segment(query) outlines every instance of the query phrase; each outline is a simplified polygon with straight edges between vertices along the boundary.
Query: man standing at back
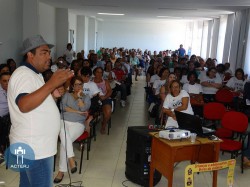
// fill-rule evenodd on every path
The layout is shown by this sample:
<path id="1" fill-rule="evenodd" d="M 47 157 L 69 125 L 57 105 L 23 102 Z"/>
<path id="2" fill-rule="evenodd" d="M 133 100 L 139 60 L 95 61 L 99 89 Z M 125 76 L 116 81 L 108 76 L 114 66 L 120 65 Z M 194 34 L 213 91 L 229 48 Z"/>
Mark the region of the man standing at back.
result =
<path id="1" fill-rule="evenodd" d="M 181 57 L 185 57 L 186 51 L 183 47 L 183 45 L 181 44 L 179 49 L 178 50 L 178 56 Z"/>
<path id="2" fill-rule="evenodd" d="M 69 78 L 73 76 L 73 73 L 68 69 L 61 69 L 55 72 L 48 82 L 44 83 L 43 77 L 41 73 L 50 68 L 50 49 L 54 46 L 48 43 L 39 35 L 37 35 L 26 39 L 23 43 L 22 55 L 24 55 L 24 60 L 23 65 L 14 72 L 11 77 L 8 88 L 8 101 L 11 120 L 12 124 L 10 132 L 10 147 L 20 143 L 30 146 L 34 152 L 35 156 L 32 166 L 24 171 L 20 172 L 20 187 L 52 187 L 53 167 L 54 156 L 57 151 L 57 141 L 60 128 L 60 116 L 59 111 L 51 95 L 51 94 L 57 87 L 61 85 Z"/>

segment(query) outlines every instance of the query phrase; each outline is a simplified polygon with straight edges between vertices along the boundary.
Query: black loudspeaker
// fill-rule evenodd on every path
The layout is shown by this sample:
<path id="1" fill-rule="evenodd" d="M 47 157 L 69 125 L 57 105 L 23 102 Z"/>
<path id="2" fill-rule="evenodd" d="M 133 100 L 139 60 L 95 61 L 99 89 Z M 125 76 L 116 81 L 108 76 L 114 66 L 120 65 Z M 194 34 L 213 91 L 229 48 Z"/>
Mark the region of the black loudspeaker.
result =
<path id="1" fill-rule="evenodd" d="M 126 164 L 125 174 L 127 178 L 128 179 L 133 182 L 145 187 L 149 187 L 149 173 L 150 169 L 151 153 L 151 137 L 148 133 L 153 131 L 155 130 L 149 130 L 147 126 L 130 126 L 132 127 L 128 127 L 127 134 L 127 141 L 126 160 L 125 164 Z M 154 176 L 154 185 L 155 185 L 159 182 L 161 178 L 161 174 L 156 170 L 155 169 Z"/>

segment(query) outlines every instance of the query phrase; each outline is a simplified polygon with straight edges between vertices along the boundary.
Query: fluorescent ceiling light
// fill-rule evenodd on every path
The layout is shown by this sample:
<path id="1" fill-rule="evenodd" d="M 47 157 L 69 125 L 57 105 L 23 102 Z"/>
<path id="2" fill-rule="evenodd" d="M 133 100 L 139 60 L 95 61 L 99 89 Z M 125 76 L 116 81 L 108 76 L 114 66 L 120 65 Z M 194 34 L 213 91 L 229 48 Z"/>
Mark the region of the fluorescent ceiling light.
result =
<path id="1" fill-rule="evenodd" d="M 175 8 L 171 7 L 173 8 L 167 7 L 161 7 L 157 9 L 162 10 L 171 10 L 176 11 L 174 10 L 186 11 L 190 11 L 188 10 L 195 11 L 199 9 L 187 8 Z"/>
<path id="2" fill-rule="evenodd" d="M 126 14 L 111 13 L 98 13 L 96 14 L 103 15 L 113 15 L 122 16 Z"/>
<path id="3" fill-rule="evenodd" d="M 182 17 L 178 17 L 170 16 L 156 16 L 159 18 L 169 18 L 178 19 L 182 19 Z"/>

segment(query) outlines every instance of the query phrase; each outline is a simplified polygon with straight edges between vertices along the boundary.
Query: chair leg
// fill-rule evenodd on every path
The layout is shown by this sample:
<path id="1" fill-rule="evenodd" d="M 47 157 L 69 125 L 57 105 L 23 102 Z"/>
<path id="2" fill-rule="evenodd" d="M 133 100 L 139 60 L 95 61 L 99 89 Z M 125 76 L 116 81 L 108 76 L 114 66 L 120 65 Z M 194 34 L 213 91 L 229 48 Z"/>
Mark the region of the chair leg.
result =
<path id="1" fill-rule="evenodd" d="M 111 125 L 111 117 L 108 122 L 108 136 L 110 131 Z"/>
<path id="2" fill-rule="evenodd" d="M 82 166 L 83 158 L 84 146 L 85 142 L 83 141 L 82 143 L 83 145 L 81 149 L 81 159 L 80 157 L 81 161 L 80 159 L 80 165 L 79 174 L 81 174 Z"/>
<path id="3" fill-rule="evenodd" d="M 96 118 L 93 124 L 93 133 L 94 141 L 96 141 L 96 130 L 97 120 Z"/>
<path id="4" fill-rule="evenodd" d="M 55 153 L 54 158 L 54 165 L 53 172 L 55 172 L 56 161 L 56 157 L 57 155 Z"/>
<path id="5" fill-rule="evenodd" d="M 89 154 L 91 142 L 91 138 L 89 138 L 85 141 L 87 141 L 87 160 L 89 160 Z"/>
<path id="6" fill-rule="evenodd" d="M 241 155 L 241 171 L 242 175 L 244 171 L 243 161 L 243 157 L 244 157 L 242 153 Z"/>

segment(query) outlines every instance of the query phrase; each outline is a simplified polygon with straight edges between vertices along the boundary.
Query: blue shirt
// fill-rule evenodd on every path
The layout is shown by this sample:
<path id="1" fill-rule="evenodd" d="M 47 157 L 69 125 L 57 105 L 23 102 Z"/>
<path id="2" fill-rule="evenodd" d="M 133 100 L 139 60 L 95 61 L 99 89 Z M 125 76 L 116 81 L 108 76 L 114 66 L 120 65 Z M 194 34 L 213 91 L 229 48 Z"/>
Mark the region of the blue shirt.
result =
<path id="1" fill-rule="evenodd" d="M 7 98 L 7 93 L 1 86 L 0 84 L 0 116 L 2 117 L 8 114 L 9 112 L 9 110 Z"/>
<path id="2" fill-rule="evenodd" d="M 184 48 L 179 48 L 178 50 L 178 54 L 180 57 L 184 57 L 184 56 L 186 52 Z"/>
<path id="3" fill-rule="evenodd" d="M 136 56 L 133 58 L 134 57 L 130 57 L 130 63 L 134 66 L 135 65 L 139 65 L 139 63 L 140 63 L 138 58 Z"/>

